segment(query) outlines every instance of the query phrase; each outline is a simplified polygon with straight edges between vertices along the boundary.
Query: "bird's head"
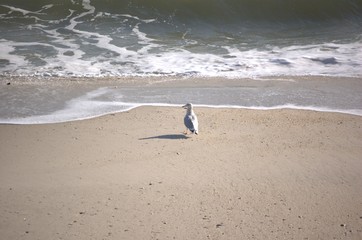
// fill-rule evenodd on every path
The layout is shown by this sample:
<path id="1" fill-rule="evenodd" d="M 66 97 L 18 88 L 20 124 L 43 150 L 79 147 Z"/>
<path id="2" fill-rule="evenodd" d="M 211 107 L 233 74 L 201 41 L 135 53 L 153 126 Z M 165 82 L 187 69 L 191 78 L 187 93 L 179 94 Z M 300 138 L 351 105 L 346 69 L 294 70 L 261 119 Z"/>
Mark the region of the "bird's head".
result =
<path id="1" fill-rule="evenodd" d="M 187 105 L 181 106 L 185 109 L 191 109 L 192 108 L 192 104 L 190 103 L 185 104 Z"/>

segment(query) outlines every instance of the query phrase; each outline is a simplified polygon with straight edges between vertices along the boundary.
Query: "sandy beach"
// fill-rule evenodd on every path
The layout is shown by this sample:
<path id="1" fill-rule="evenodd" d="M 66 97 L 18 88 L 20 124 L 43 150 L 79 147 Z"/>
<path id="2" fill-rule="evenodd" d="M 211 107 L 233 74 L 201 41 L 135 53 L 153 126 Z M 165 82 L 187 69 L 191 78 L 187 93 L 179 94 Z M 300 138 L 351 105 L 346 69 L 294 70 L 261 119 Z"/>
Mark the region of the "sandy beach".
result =
<path id="1" fill-rule="evenodd" d="M 130 111 L 87 120 L 63 123 L 36 125 L 0 125 L 0 235 L 2 239 L 200 239 L 362 239 L 362 117 L 344 114 L 296 110 L 274 110 L 266 111 L 231 109 L 196 108 L 200 125 L 200 135 L 183 135 L 184 128 L 183 123 L 184 109 L 164 107 L 140 107 Z"/>

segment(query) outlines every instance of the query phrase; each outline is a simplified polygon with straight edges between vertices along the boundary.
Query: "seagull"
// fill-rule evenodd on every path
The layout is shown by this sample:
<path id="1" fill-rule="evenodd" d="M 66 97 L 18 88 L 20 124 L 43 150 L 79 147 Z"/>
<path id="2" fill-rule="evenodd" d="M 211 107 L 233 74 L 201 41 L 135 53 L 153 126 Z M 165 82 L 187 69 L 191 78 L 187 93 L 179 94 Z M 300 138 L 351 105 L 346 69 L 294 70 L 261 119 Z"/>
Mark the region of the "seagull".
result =
<path id="1" fill-rule="evenodd" d="M 196 115 L 193 110 L 193 105 L 190 103 L 188 103 L 182 107 L 185 109 L 187 109 L 186 114 L 184 118 L 184 123 L 187 129 L 186 129 L 185 133 L 186 135 L 189 129 L 192 133 L 198 134 L 198 120 Z"/>

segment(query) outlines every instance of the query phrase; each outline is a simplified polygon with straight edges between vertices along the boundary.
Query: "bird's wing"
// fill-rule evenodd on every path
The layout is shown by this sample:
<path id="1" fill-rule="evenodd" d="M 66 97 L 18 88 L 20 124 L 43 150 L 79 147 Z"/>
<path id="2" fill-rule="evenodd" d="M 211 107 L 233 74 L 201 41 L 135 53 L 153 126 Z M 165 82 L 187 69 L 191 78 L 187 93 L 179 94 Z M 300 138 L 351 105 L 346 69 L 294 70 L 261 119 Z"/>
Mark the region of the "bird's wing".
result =
<path id="1" fill-rule="evenodd" d="M 191 115 L 191 121 L 193 125 L 195 131 L 196 130 L 197 132 L 198 128 L 198 120 L 196 115 Z"/>
<path id="2" fill-rule="evenodd" d="M 187 128 L 191 130 L 192 130 L 196 129 L 194 127 L 194 121 L 191 115 L 186 115 L 184 119 L 184 123 Z"/>

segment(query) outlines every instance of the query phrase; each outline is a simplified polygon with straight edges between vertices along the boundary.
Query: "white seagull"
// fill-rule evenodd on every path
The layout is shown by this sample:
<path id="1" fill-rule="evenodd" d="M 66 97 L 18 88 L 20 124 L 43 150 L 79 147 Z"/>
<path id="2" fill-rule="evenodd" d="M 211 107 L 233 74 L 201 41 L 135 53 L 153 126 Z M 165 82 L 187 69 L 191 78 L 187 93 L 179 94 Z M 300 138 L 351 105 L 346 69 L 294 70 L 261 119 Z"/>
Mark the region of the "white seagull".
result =
<path id="1" fill-rule="evenodd" d="M 187 129 L 186 128 L 185 134 L 187 134 L 187 130 L 189 130 L 193 133 L 198 134 L 198 120 L 196 115 L 193 110 L 193 107 L 191 103 L 188 103 L 182 107 L 186 109 L 187 109 L 186 114 L 184 118 L 184 123 Z"/>

